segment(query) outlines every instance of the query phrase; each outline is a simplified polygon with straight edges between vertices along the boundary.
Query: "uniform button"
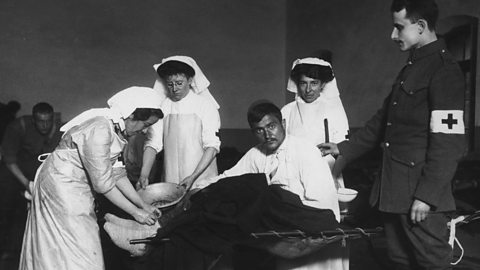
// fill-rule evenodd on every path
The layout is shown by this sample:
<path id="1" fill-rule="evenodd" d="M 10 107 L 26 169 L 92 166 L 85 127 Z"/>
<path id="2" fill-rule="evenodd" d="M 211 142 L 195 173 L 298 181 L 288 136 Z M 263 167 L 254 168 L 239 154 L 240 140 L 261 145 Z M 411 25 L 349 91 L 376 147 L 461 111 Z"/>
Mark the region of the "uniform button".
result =
<path id="1" fill-rule="evenodd" d="M 389 142 L 385 142 L 385 147 L 389 147 Z"/>
<path id="2" fill-rule="evenodd" d="M 395 100 L 392 104 L 394 106 L 396 106 L 398 104 Z"/>
<path id="3" fill-rule="evenodd" d="M 391 122 L 387 122 L 387 126 L 391 126 L 393 124 Z"/>
<path id="4" fill-rule="evenodd" d="M 404 83 L 404 81 L 401 81 L 400 84 L 403 85 Z"/>
<path id="5" fill-rule="evenodd" d="M 412 167 L 416 165 L 415 164 L 412 160 L 412 162 L 410 162 L 410 164 Z"/>
<path id="6" fill-rule="evenodd" d="M 406 64 L 411 65 L 414 63 L 412 61 L 407 61 L 409 62 Z"/>
<path id="7" fill-rule="evenodd" d="M 413 91 L 410 91 L 409 94 L 412 95 L 413 95 Z"/>
<path id="8" fill-rule="evenodd" d="M 445 53 L 445 50 L 443 49 L 440 51 L 443 53 Z"/>

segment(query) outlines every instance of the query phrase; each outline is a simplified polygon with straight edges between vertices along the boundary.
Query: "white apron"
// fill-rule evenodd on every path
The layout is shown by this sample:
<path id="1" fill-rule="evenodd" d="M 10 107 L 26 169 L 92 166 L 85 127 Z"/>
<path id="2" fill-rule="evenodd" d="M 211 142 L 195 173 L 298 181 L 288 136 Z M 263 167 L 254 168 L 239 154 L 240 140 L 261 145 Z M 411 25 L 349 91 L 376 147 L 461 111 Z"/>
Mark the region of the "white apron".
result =
<path id="1" fill-rule="evenodd" d="M 51 153 L 38 170 L 35 178 L 31 204 L 28 215 L 19 266 L 19 270 L 104 270 L 104 263 L 97 221 L 94 209 L 94 196 L 91 185 L 92 184 L 83 165 L 87 160 L 81 160 L 79 153 L 84 157 L 93 156 L 108 159 L 111 165 L 117 159 L 126 142 L 114 135 L 110 139 L 110 145 L 102 149 L 94 149 L 98 153 L 90 153 L 82 152 L 81 147 L 70 149 L 62 141 L 55 151 Z M 98 123 L 94 123 L 84 129 L 80 128 L 76 136 L 78 145 L 83 142 L 80 137 L 89 135 Z M 104 172 L 104 168 L 97 167 L 96 170 L 89 171 L 89 175 L 96 176 Z M 112 181 L 104 177 L 104 179 L 95 183 L 99 185 Z M 114 134 L 112 124 L 110 134 Z M 91 177 L 100 180 L 101 177 Z"/>
<path id="2" fill-rule="evenodd" d="M 338 116 L 331 112 L 325 105 L 323 100 L 319 100 L 312 104 L 295 101 L 292 106 L 289 115 L 283 117 L 288 119 L 286 125 L 288 134 L 301 138 L 305 138 L 316 145 L 326 142 L 326 136 L 324 119 L 328 119 L 328 133 L 329 141 L 343 135 L 341 134 L 347 130 L 338 130 L 334 124 L 337 121 L 341 121 Z M 342 246 L 340 242 L 330 244 L 316 252 L 297 259 L 287 259 L 277 258 L 277 270 L 349 270 L 349 255 L 348 246 Z M 324 157 L 332 170 L 336 160 L 330 155 Z M 343 178 L 341 174 L 335 181 L 336 187 L 344 187 Z"/>
<path id="3" fill-rule="evenodd" d="M 164 119 L 164 138 L 164 182 L 178 183 L 188 176 L 191 175 L 197 166 L 204 152 L 202 140 L 202 123 L 200 118 L 195 114 L 168 114 Z M 192 188 L 201 184 L 202 180 L 207 180 L 218 175 L 216 159 L 214 159 L 201 175 L 197 179 Z"/>
<path id="4" fill-rule="evenodd" d="M 337 116 L 333 115 L 330 111 L 325 109 L 326 107 L 320 99 L 314 104 L 295 102 L 290 111 L 288 118 L 287 129 L 287 133 L 298 137 L 307 139 L 316 145 L 326 142 L 326 136 L 324 120 L 327 119 L 328 123 L 328 135 L 330 143 L 333 138 L 337 138 L 343 131 L 335 129 L 335 121 L 341 121 Z M 336 179 L 334 179 L 337 188 L 344 187 L 343 175 L 341 175 Z M 332 170 L 336 160 L 330 155 L 324 157 Z"/>

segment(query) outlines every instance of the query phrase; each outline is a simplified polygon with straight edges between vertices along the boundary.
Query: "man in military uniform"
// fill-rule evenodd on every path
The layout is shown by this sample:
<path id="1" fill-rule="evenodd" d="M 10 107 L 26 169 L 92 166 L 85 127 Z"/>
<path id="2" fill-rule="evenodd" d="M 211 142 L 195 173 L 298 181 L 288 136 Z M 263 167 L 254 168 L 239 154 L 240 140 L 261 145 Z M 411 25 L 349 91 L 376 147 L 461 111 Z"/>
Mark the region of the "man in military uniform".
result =
<path id="1" fill-rule="evenodd" d="M 32 115 L 21 116 L 10 123 L 7 127 L 1 144 L 3 157 L 2 163 L 0 163 L 0 243 L 1 241 L 0 250 L 1 255 L 0 259 L 7 259 L 18 253 L 21 247 L 24 227 L 27 213 L 26 209 L 27 201 L 23 195 L 25 190 L 29 195 L 36 171 L 40 164 L 38 157 L 40 154 L 49 153 L 54 150 L 61 138 L 62 134 L 59 130 L 59 123 L 55 122 L 53 107 L 49 103 L 41 102 L 35 105 L 32 110 Z"/>
<path id="2" fill-rule="evenodd" d="M 374 183 L 370 199 L 371 206 L 377 206 L 383 215 L 389 255 L 396 269 L 451 269 L 452 250 L 448 243 L 447 213 L 456 209 L 451 187 L 451 182 L 459 160 L 464 152 L 464 126 L 463 121 L 464 99 L 464 78 L 458 65 L 447 51 L 443 40 L 436 39 L 435 24 L 438 17 L 438 8 L 433 0 L 394 0 L 391 7 L 394 28 L 391 37 L 401 50 L 409 52 L 408 61 L 396 79 L 391 92 L 385 100 L 381 109 L 367 122 L 366 126 L 351 136 L 349 141 L 343 141 L 337 145 L 332 143 L 320 145 L 324 154 L 332 153 L 349 162 L 380 144 L 384 147 L 382 177 Z"/>

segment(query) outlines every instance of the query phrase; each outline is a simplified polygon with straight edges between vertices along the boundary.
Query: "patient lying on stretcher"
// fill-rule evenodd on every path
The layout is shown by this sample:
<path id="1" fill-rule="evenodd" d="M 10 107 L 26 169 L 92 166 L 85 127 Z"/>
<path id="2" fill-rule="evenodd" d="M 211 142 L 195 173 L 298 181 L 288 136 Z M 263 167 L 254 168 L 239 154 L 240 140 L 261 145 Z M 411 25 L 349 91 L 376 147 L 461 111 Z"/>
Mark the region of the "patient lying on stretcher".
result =
<path id="1" fill-rule="evenodd" d="M 249 108 L 248 117 L 251 130 L 260 143 L 247 152 L 235 166 L 212 180 L 212 184 L 193 195 L 191 199 L 191 208 L 168 221 L 165 226 L 159 229 L 151 244 L 160 247 L 163 239 L 169 238 L 173 246 L 180 246 L 206 254 L 220 254 L 229 250 L 235 245 L 247 245 L 275 252 L 279 257 L 290 258 L 304 255 L 315 251 L 311 241 L 306 240 L 281 247 L 286 242 L 272 241 L 259 241 L 250 236 L 255 232 L 300 230 L 308 235 L 318 235 L 325 230 L 332 230 L 338 228 L 340 219 L 338 201 L 335 185 L 328 166 L 315 146 L 291 136 L 286 135 L 280 111 L 276 106 L 270 103 L 260 103 Z M 161 248 L 153 248 L 154 255 L 148 256 L 152 263 L 159 264 L 158 258 L 167 258 L 157 253 L 166 251 Z M 318 241 L 316 247 L 323 247 L 327 242 Z M 177 249 L 174 253 L 184 251 Z"/>

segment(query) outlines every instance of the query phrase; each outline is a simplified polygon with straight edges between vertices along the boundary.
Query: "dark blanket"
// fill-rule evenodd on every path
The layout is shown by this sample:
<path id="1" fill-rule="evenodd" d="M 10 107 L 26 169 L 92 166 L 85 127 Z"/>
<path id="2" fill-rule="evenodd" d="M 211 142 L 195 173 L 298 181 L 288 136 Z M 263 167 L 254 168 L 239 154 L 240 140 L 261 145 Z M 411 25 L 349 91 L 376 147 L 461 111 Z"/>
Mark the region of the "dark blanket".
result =
<path id="1" fill-rule="evenodd" d="M 144 259 L 159 262 L 164 265 L 163 269 L 206 269 L 208 265 L 208 259 L 204 259 L 204 263 L 194 263 L 199 267 L 195 268 L 184 265 L 193 262 L 186 257 L 198 257 L 195 251 L 199 251 L 207 257 L 214 258 L 219 254 L 231 251 L 234 246 L 246 246 L 262 248 L 262 243 L 249 235 L 253 232 L 280 231 L 289 231 L 300 230 L 308 234 L 317 234 L 323 231 L 335 229 L 339 226 L 332 211 L 305 206 L 297 195 L 283 189 L 277 185 L 268 186 L 267 181 L 264 174 L 247 174 L 241 176 L 226 178 L 219 181 L 198 192 L 191 197 L 191 205 L 190 209 L 171 219 L 163 228 L 159 229 L 153 243 L 153 252 Z M 169 238 L 170 240 L 167 244 L 161 239 Z M 154 269 L 162 269 L 156 262 Z M 179 262 L 184 266 L 178 266 Z M 165 261 L 170 260 L 171 264 Z"/>

